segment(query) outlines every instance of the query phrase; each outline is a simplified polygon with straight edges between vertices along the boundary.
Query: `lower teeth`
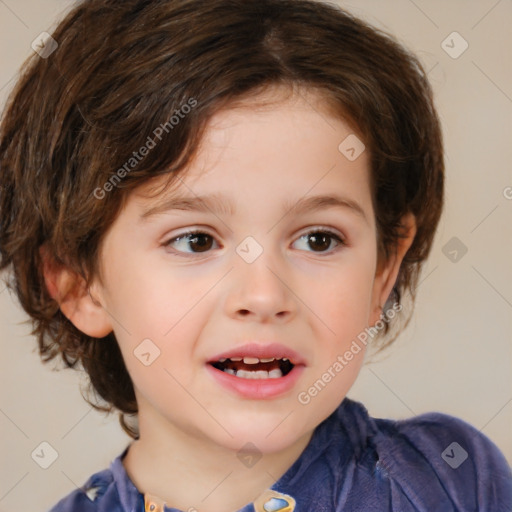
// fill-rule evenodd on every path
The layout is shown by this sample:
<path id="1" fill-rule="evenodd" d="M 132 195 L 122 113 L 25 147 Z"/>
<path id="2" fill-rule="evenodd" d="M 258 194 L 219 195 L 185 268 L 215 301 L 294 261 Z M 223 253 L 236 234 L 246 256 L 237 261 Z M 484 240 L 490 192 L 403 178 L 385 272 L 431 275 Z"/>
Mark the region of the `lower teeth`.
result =
<path id="1" fill-rule="evenodd" d="M 228 368 L 224 370 L 225 372 L 235 376 L 239 378 L 252 379 L 275 379 L 280 378 L 284 375 L 280 369 L 275 369 L 270 371 L 266 371 L 260 370 L 256 371 L 236 370 Z"/>

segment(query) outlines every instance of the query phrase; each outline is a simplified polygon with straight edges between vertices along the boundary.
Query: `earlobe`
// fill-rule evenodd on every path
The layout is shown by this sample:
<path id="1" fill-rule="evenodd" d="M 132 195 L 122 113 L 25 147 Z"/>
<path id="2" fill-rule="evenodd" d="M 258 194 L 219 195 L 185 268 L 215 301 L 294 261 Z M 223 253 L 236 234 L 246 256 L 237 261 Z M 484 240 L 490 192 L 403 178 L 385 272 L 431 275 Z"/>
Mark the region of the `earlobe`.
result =
<path id="1" fill-rule="evenodd" d="M 382 308 L 392 291 L 397 279 L 403 259 L 411 246 L 414 240 L 417 230 L 415 217 L 411 212 L 402 217 L 401 224 L 403 228 L 402 233 L 402 237 L 398 239 L 394 252 L 384 264 L 379 266 L 378 272 L 375 277 L 372 296 L 371 325 L 375 324 L 379 319 L 382 312 Z"/>
<path id="2" fill-rule="evenodd" d="M 84 278 L 61 263 L 52 258 L 45 247 L 41 247 L 40 252 L 42 258 L 44 279 L 49 294 L 59 305 L 61 311 L 73 324 L 79 330 L 92 337 L 103 338 L 113 331 L 109 316 L 99 301 L 92 297 Z"/>

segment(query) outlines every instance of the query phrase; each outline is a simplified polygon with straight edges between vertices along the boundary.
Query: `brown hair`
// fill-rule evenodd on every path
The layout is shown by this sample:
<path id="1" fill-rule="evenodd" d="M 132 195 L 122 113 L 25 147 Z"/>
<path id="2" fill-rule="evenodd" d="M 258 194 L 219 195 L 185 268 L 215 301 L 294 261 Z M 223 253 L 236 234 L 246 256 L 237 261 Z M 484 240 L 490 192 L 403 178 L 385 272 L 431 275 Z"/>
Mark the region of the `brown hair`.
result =
<path id="1" fill-rule="evenodd" d="M 52 259 L 72 269 L 88 283 L 98 274 L 98 255 L 103 236 L 116 217 L 130 191 L 154 177 L 166 174 L 172 179 L 189 163 L 213 114 L 260 89 L 273 85 L 289 85 L 315 89 L 359 132 L 371 155 L 371 177 L 380 261 L 391 253 L 400 234 L 400 218 L 411 211 L 417 222 L 417 235 L 402 264 L 391 301 L 400 301 L 406 291 L 414 298 L 421 265 L 428 255 L 442 210 L 444 170 L 441 132 L 426 74 L 417 59 L 390 37 L 332 5 L 310 0 L 86 0 L 76 5 L 52 34 L 59 47 L 44 59 L 35 53 L 26 63 L 22 75 L 6 106 L 0 130 L 0 269 L 12 267 L 11 285 L 24 309 L 31 316 L 42 359 L 48 361 L 60 354 L 69 368 L 81 364 L 90 377 L 92 388 L 107 404 L 95 406 L 104 410 L 120 409 L 122 426 L 134 437 L 137 432 L 127 427 L 123 413 L 133 414 L 138 412 L 133 387 L 113 333 L 100 340 L 81 333 L 62 313 L 44 285 L 40 248 L 44 246 Z M 142 159 L 132 162 L 135 153 L 159 133 L 159 141 Z"/>

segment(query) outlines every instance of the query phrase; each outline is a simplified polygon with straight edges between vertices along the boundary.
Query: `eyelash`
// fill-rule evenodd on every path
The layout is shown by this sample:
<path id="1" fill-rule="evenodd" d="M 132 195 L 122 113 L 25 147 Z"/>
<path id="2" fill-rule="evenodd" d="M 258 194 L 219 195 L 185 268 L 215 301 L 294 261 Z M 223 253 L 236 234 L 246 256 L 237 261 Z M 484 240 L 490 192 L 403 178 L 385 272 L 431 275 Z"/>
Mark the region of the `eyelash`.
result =
<path id="1" fill-rule="evenodd" d="M 297 238 L 294 242 L 305 239 L 307 244 L 308 237 L 314 234 L 318 234 L 327 235 L 331 240 L 336 242 L 337 245 L 332 249 L 324 251 L 304 251 L 307 252 L 311 252 L 317 254 L 332 254 L 342 247 L 347 245 L 344 238 L 340 235 L 327 228 L 318 227 L 308 231 Z M 213 236 L 203 230 L 191 230 L 180 234 L 164 243 L 163 246 L 170 248 L 173 243 L 196 235 L 205 235 L 210 238 L 218 245 Z M 196 251 L 189 252 L 174 250 L 172 251 L 179 256 L 190 257 L 195 254 L 196 255 L 210 252 L 211 248 L 207 250 L 195 252 Z"/>

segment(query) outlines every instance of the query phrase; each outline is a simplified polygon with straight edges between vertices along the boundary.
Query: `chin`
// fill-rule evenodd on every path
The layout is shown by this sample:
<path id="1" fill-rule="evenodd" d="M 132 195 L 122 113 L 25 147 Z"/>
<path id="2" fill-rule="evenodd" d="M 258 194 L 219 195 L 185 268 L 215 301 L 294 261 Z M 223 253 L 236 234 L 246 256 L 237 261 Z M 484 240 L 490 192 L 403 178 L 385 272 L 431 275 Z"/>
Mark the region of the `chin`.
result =
<path id="1" fill-rule="evenodd" d="M 293 412 L 285 414 L 281 411 L 274 414 L 267 414 L 257 413 L 233 417 L 231 421 L 226 421 L 222 423 L 231 436 L 223 430 L 216 429 L 217 434 L 213 439 L 216 443 L 234 451 L 255 449 L 264 455 L 277 452 L 287 449 L 308 433 L 312 431 L 314 427 L 296 422 Z M 208 434 L 212 436 L 211 430 Z"/>

